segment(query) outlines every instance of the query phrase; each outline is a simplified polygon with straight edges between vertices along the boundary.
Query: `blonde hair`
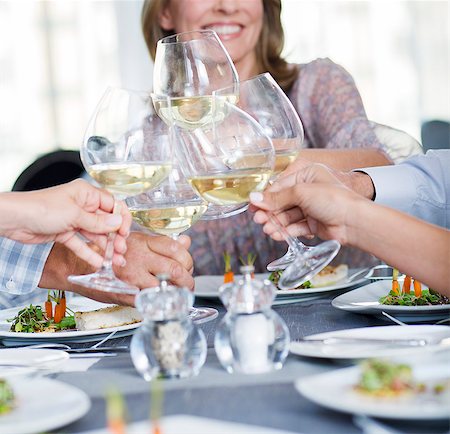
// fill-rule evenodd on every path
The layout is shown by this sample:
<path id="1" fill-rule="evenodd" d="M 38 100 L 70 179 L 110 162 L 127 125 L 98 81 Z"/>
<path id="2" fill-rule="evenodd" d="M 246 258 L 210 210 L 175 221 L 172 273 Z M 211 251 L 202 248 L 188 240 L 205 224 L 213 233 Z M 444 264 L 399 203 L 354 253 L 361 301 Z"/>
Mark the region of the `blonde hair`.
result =
<path id="1" fill-rule="evenodd" d="M 281 0 L 263 0 L 264 13 L 262 30 L 256 46 L 256 55 L 258 63 L 259 73 L 269 72 L 286 92 L 290 89 L 298 74 L 298 68 L 288 63 L 281 56 L 284 44 L 284 33 L 281 21 Z M 142 31 L 149 51 L 153 61 L 155 58 L 157 40 L 173 34 L 173 30 L 164 30 L 159 23 L 159 17 L 170 0 L 145 0 L 142 11 L 141 18 Z"/>

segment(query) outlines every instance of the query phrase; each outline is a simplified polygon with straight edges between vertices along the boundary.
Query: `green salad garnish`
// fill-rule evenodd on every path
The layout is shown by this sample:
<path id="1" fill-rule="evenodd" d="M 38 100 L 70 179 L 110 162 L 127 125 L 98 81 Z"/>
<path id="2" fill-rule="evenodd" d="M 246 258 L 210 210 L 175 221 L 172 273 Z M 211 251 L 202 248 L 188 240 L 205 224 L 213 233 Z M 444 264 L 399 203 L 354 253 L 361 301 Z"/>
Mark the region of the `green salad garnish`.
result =
<path id="1" fill-rule="evenodd" d="M 75 327 L 75 320 L 73 315 L 64 317 L 59 323 L 55 323 L 53 319 L 47 319 L 43 312 L 42 307 L 38 305 L 35 306 L 31 305 L 20 310 L 16 316 L 8 321 L 12 323 L 10 331 L 28 333 L 41 332 L 54 330 L 61 331 L 59 330 L 74 329 Z"/>
<path id="2" fill-rule="evenodd" d="M 388 295 L 384 296 L 379 299 L 379 302 L 384 305 L 414 306 L 441 305 L 446 304 L 450 304 L 450 300 L 445 296 L 432 289 L 423 289 L 420 297 L 415 296 L 414 293 L 407 294 L 403 293 L 397 294 L 391 290 Z"/>

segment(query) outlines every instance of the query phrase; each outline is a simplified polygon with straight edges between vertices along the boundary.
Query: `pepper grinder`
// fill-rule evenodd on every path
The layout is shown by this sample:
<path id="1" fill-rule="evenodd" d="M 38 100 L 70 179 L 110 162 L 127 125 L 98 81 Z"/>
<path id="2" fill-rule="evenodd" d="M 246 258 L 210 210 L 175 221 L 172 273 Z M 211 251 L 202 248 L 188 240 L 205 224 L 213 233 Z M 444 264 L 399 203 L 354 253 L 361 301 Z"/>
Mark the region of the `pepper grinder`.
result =
<path id="1" fill-rule="evenodd" d="M 130 354 L 136 370 L 148 381 L 158 377 L 167 378 L 183 378 L 193 376 L 198 374 L 206 359 L 207 347 L 204 333 L 193 324 L 189 317 L 189 310 L 193 306 L 194 296 L 187 288 L 181 288 L 168 284 L 168 275 L 158 275 L 159 286 L 142 290 L 136 297 L 136 307 L 143 317 L 143 323 L 134 334 L 130 346 Z"/>
<path id="2" fill-rule="evenodd" d="M 258 374 L 282 368 L 283 363 L 289 351 L 290 336 L 288 328 L 280 316 L 270 308 L 277 292 L 275 286 L 268 280 L 261 281 L 253 278 L 254 266 L 247 265 L 240 268 L 243 278 L 236 283 L 223 284 L 219 289 L 219 294 L 227 312 L 216 331 L 214 344 L 216 353 L 221 364 L 229 373 L 238 372 L 249 374 Z"/>

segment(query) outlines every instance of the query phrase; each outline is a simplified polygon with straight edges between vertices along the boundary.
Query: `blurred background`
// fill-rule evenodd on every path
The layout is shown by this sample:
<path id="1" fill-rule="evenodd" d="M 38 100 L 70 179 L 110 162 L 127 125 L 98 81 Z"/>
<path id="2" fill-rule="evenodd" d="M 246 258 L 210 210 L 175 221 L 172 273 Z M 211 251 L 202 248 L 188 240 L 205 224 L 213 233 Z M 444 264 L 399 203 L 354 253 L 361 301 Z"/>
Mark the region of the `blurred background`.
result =
<path id="1" fill-rule="evenodd" d="M 0 162 L 0 190 L 9 190 L 20 173 L 41 154 L 57 149 L 78 149 L 83 137 L 85 125 L 107 85 L 138 89 L 151 89 L 152 66 L 140 29 L 141 0 L 102 1 L 86 0 L 60 0 L 48 1 L 0 0 Z M 355 1 L 333 0 L 283 0 L 283 19 L 286 37 L 285 54 L 290 61 L 301 63 L 320 57 L 328 57 L 345 67 L 353 76 L 360 91 L 370 119 L 404 130 L 420 141 L 421 125 L 431 119 L 450 120 L 449 1 L 419 1 L 381 0 Z"/>

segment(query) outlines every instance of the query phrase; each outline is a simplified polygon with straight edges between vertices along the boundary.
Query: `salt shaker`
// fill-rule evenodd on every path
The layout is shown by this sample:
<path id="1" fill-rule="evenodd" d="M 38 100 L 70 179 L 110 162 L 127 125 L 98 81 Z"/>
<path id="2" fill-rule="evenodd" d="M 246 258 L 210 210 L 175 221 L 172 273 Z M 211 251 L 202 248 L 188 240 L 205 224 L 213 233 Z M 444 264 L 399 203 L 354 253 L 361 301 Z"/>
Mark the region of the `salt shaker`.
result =
<path id="1" fill-rule="evenodd" d="M 281 368 L 289 350 L 290 337 L 288 328 L 280 316 L 270 308 L 277 292 L 275 286 L 268 280 L 261 281 L 251 278 L 254 271 L 254 266 L 244 266 L 240 268 L 243 278 L 236 283 L 223 284 L 219 289 L 220 297 L 228 312 L 223 319 L 217 329 L 214 343 L 217 356 L 223 367 L 230 373 L 237 372 L 252 374 L 262 373 Z"/>
<path id="2" fill-rule="evenodd" d="M 193 324 L 189 317 L 189 311 L 193 304 L 194 296 L 188 289 L 169 285 L 167 281 L 168 276 L 158 275 L 160 282 L 158 287 L 144 289 L 136 297 L 136 307 L 141 314 L 144 320 L 142 325 L 134 334 L 131 342 L 130 349 L 132 360 L 137 371 L 148 381 L 157 377 L 170 378 L 183 378 L 197 375 L 205 362 L 207 349 L 205 336 L 202 331 Z"/>

